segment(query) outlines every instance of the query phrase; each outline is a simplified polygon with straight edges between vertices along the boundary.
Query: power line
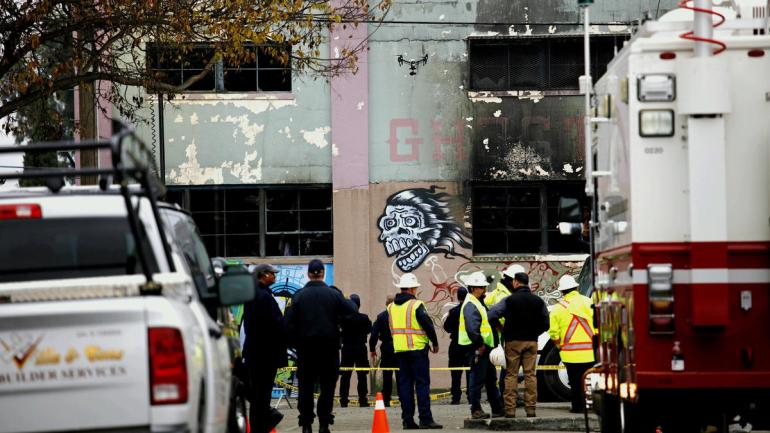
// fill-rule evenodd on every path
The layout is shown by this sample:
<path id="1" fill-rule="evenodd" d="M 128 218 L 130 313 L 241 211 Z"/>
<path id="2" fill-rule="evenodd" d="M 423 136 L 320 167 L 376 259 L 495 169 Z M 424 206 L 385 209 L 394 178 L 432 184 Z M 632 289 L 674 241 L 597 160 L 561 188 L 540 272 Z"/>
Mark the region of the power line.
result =
<path id="1" fill-rule="evenodd" d="M 362 20 L 357 23 L 382 24 L 427 25 L 469 26 L 539 26 L 579 26 L 583 24 L 579 21 L 567 22 L 488 22 L 464 21 L 434 21 L 400 20 L 388 20 L 384 21 L 374 20 Z M 591 25 L 605 26 L 632 25 L 637 21 L 616 21 L 614 22 L 591 22 Z M 318 20 L 325 21 L 334 22 L 330 20 Z M 353 23 L 353 21 L 347 21 L 347 23 Z"/>

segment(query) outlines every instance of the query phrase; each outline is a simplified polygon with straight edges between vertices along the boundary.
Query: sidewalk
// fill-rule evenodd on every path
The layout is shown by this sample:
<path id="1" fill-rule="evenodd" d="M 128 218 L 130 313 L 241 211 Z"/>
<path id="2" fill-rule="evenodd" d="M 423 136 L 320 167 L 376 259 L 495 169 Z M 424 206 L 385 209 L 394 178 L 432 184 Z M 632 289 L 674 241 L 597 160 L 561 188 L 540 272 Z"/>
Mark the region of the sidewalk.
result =
<path id="1" fill-rule="evenodd" d="M 582 415 L 569 413 L 569 403 L 538 403 L 538 417 L 526 419 L 522 408 L 518 414 L 521 418 L 510 419 L 500 418 L 489 420 L 469 420 L 470 408 L 468 404 L 450 405 L 446 400 L 432 403 L 431 407 L 435 420 L 444 426 L 444 431 L 460 431 L 464 433 L 479 433 L 493 430 L 553 432 L 584 432 L 584 421 Z M 331 427 L 332 433 L 359 433 L 371 431 L 374 409 L 354 407 L 342 408 L 335 406 L 335 424 Z M 276 428 L 278 433 L 302 431 L 297 424 L 296 399 L 291 400 L 294 409 L 290 409 L 284 400 L 278 409 L 285 415 L 284 421 Z M 391 433 L 402 433 L 401 412 L 399 407 L 386 408 Z M 318 425 L 316 420 L 313 431 L 317 431 Z M 592 414 L 594 428 L 597 420 Z"/>

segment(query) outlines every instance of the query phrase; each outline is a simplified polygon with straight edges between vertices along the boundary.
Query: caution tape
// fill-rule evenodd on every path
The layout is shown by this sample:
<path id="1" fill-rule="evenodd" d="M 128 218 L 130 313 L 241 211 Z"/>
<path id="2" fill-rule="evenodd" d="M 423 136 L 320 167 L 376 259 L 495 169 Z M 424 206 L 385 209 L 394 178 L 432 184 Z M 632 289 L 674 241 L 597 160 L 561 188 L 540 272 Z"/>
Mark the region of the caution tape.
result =
<path id="1" fill-rule="evenodd" d="M 399 368 L 389 367 L 339 367 L 339 371 L 399 371 Z M 469 371 L 471 367 L 435 367 L 428 369 L 432 371 Z M 567 367 L 563 365 L 536 365 L 536 370 L 548 371 L 559 370 L 563 370 Z M 296 371 L 298 367 L 284 367 L 278 370 L 287 371 Z M 500 369 L 502 368 L 496 365 L 496 369 Z"/>
<path id="2" fill-rule="evenodd" d="M 292 391 L 299 391 L 298 387 L 291 384 L 283 381 L 279 379 L 275 379 L 274 382 L 277 385 L 287 390 Z M 430 401 L 436 401 L 444 399 L 451 397 L 451 391 L 447 392 L 430 394 Z M 391 406 L 396 406 L 400 405 L 399 399 L 391 399 Z M 341 401 L 340 397 L 335 395 L 333 400 L 339 404 Z M 374 406 L 375 402 L 369 402 L 369 406 Z M 313 394 L 317 398 L 321 395 L 318 393 Z M 462 388 L 460 392 L 465 392 L 467 388 Z"/>

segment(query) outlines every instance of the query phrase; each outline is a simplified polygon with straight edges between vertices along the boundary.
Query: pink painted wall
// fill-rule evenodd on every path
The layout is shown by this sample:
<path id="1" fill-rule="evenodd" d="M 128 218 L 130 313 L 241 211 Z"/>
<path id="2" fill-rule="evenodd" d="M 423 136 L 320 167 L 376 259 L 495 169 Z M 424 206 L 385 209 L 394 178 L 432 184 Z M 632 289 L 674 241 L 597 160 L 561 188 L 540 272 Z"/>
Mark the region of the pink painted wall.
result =
<path id="1" fill-rule="evenodd" d="M 331 79 L 331 131 L 332 153 L 332 180 L 334 190 L 342 189 L 369 188 L 369 157 L 368 96 L 369 92 L 368 81 L 368 54 L 365 48 L 359 55 L 357 73 L 338 76 Z M 367 24 L 362 24 L 357 27 L 349 25 L 344 30 L 340 24 L 332 30 L 330 37 L 330 57 L 335 59 L 335 52 L 340 52 L 346 47 L 355 47 L 367 38 Z M 339 7 L 348 3 L 341 0 L 333 0 L 332 4 Z"/>

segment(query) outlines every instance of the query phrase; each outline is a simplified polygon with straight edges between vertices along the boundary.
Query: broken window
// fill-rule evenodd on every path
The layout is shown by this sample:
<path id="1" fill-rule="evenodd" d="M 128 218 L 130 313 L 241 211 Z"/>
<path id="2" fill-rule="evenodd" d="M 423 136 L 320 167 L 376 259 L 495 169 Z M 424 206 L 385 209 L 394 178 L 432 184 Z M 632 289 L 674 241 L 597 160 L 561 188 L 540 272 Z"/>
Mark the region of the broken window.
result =
<path id="1" fill-rule="evenodd" d="M 166 200 L 189 210 L 199 229 L 210 256 L 235 257 L 298 256 L 332 255 L 332 196 L 330 187 L 280 188 L 203 187 L 183 188 L 169 187 Z"/>
<path id="2" fill-rule="evenodd" d="M 577 237 L 560 235 L 557 228 L 558 208 L 559 197 L 583 197 L 583 183 L 573 182 L 549 181 L 551 182 L 531 183 L 521 182 L 514 184 L 478 184 L 473 186 L 472 199 L 472 228 L 474 254 L 533 254 L 556 253 L 588 253 L 588 245 Z"/>
<path id="3" fill-rule="evenodd" d="M 237 61 L 215 61 L 210 72 L 187 88 L 186 91 L 231 92 L 254 92 L 291 91 L 291 62 L 285 63 L 280 59 L 290 59 L 291 47 L 284 45 L 247 45 L 244 59 Z M 160 81 L 173 85 L 180 85 L 190 78 L 201 73 L 214 55 L 214 48 L 209 44 L 201 44 L 194 47 L 188 52 L 173 48 L 155 44 L 149 44 L 146 51 L 148 67 Z"/>
<path id="4" fill-rule="evenodd" d="M 584 73 L 583 46 L 583 37 L 575 35 L 566 37 L 562 36 L 503 38 L 469 38 L 470 74 L 470 89 L 478 91 L 540 90 L 578 90 L 578 77 Z M 591 42 L 591 73 L 594 78 L 600 77 L 606 70 L 607 65 L 622 46 L 626 36 L 593 36 Z"/>

